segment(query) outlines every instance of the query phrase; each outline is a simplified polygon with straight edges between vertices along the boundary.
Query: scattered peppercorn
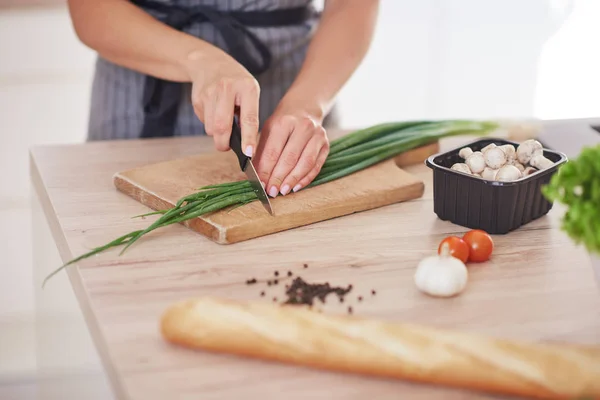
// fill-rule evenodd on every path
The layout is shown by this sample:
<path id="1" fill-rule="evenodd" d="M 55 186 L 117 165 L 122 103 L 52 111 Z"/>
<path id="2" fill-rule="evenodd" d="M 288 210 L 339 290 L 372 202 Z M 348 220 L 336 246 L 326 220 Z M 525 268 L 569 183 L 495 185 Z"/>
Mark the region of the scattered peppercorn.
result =
<path id="1" fill-rule="evenodd" d="M 338 297 L 340 303 L 344 303 L 346 295 L 353 289 L 352 283 L 345 287 L 337 287 L 331 286 L 329 282 L 319 283 L 308 283 L 300 277 L 295 277 L 291 284 L 285 284 L 285 293 L 288 297 L 282 304 L 291 304 L 306 305 L 312 310 L 316 299 L 321 301 L 325 305 L 327 296 L 333 293 Z M 279 279 L 267 280 L 267 285 L 270 286 L 279 284 Z M 254 284 L 258 282 L 256 278 L 252 278 L 245 281 L 247 285 Z M 353 306 L 348 306 L 347 310 L 349 314 L 353 314 Z M 293 277 L 292 271 L 287 271 L 287 277 Z M 359 302 L 363 302 L 363 296 L 356 296 Z M 265 291 L 260 291 L 260 297 L 266 296 Z M 279 271 L 274 271 L 274 276 L 279 277 Z M 377 292 L 373 289 L 370 293 L 374 296 Z M 273 297 L 272 301 L 277 303 L 277 297 Z M 315 311 L 322 312 L 322 309 L 317 308 Z M 308 268 L 308 264 L 303 264 L 304 268 Z"/>
<path id="2" fill-rule="evenodd" d="M 324 304 L 327 296 L 331 293 L 336 293 L 341 298 L 351 290 L 347 288 L 346 289 L 339 287 L 333 287 L 327 282 L 320 284 L 310 284 L 306 282 L 300 277 L 296 277 L 286 291 L 288 298 L 285 302 L 287 304 L 298 304 L 313 305 L 315 299 L 319 299 Z"/>

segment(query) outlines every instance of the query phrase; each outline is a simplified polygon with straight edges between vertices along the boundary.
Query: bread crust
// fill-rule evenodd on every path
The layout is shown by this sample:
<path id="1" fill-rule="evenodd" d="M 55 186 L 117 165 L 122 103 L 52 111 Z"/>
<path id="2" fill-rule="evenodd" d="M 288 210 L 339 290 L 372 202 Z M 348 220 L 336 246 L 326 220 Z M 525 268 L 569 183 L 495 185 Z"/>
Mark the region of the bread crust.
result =
<path id="1" fill-rule="evenodd" d="M 281 306 L 263 302 L 245 302 L 207 297 L 189 300 L 175 304 L 164 313 L 160 325 L 161 332 L 165 340 L 184 347 L 295 364 L 316 368 L 412 381 L 501 394 L 543 399 L 570 399 L 581 397 L 600 399 L 600 347 L 579 345 L 520 342 L 410 324 L 395 323 L 351 316 L 322 314 L 299 306 Z"/>

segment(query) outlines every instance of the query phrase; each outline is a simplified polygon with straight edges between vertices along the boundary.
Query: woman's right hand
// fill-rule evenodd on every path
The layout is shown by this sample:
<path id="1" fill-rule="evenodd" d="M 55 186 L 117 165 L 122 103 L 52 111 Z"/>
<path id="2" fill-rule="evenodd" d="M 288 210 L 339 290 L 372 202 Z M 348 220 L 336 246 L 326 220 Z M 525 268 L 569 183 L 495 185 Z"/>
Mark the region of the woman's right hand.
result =
<path id="1" fill-rule="evenodd" d="M 192 62 L 190 73 L 192 80 L 192 102 L 196 115 L 203 123 L 207 134 L 213 137 L 216 149 L 220 151 L 226 151 L 230 149 L 229 143 L 234 115 L 234 110 L 236 106 L 241 110 L 239 116 L 242 139 L 242 151 L 251 158 L 257 146 L 259 123 L 259 104 L 260 88 L 258 82 L 245 68 L 229 55 L 223 53 L 214 56 L 210 60 L 204 59 L 198 61 L 196 69 Z"/>

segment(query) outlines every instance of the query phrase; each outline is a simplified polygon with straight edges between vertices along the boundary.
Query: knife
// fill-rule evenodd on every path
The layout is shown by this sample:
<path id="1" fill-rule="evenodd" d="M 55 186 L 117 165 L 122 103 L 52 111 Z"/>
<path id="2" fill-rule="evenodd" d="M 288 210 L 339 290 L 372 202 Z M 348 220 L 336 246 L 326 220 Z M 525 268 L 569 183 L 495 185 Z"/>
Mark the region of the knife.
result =
<path id="1" fill-rule="evenodd" d="M 232 130 L 230 138 L 230 147 L 237 156 L 241 169 L 246 175 L 254 191 L 257 195 L 263 206 L 273 217 L 274 214 L 269 199 L 265 190 L 262 186 L 255 168 L 250 158 L 243 153 L 241 143 L 241 129 L 239 123 L 239 119 L 236 112 L 233 121 Z"/>

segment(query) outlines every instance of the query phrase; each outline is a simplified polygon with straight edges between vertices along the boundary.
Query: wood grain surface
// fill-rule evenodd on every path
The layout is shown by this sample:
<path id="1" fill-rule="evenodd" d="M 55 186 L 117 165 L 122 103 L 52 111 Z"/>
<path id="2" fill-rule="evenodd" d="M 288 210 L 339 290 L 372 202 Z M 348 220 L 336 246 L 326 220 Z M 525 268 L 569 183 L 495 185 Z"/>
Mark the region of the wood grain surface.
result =
<path id="1" fill-rule="evenodd" d="M 186 226 L 220 244 L 230 244 L 346 215 L 417 198 L 424 194 L 424 182 L 398 168 L 397 164 L 409 165 L 422 162 L 440 148 L 437 142 L 405 153 L 397 160 L 390 160 L 329 183 L 271 199 L 274 216 L 269 215 L 258 201 L 232 210 L 227 209 L 183 222 Z M 246 178 L 239 168 L 236 156 L 232 152 L 198 155 L 149 165 L 120 172 L 115 175 L 114 180 L 117 189 L 154 210 L 161 210 L 173 207 L 181 197 L 194 193 L 203 186 L 242 180 Z"/>
<path id="2" fill-rule="evenodd" d="M 245 398 L 279 399 L 283 394 L 292 399 L 320 398 L 327 399 L 499 399 L 486 394 L 431 385 L 356 376 L 181 349 L 162 340 L 158 324 L 164 311 L 175 302 L 199 296 L 213 296 L 244 300 L 281 301 L 288 279 L 285 274 L 276 285 L 267 285 L 277 271 L 284 275 L 288 270 L 308 281 L 355 286 L 345 302 L 329 301 L 321 306 L 323 313 L 346 314 L 350 305 L 355 315 L 523 340 L 595 344 L 600 343 L 600 295 L 588 255 L 560 230 L 560 218 L 564 210 L 557 204 L 549 214 L 507 235 L 494 236 L 495 250 L 490 262 L 469 266 L 469 285 L 460 296 L 449 299 L 430 298 L 417 290 L 412 282 L 418 260 L 435 252 L 440 241 L 449 234 L 462 234 L 466 229 L 438 219 L 433 212 L 431 170 L 421 163 L 402 168 L 425 182 L 425 192 L 421 198 L 317 223 L 224 247 L 180 225 L 153 231 L 121 256 L 116 248 L 79 263 L 67 272 L 118 398 L 131 400 Z M 178 138 L 36 147 L 31 152 L 32 185 L 42 204 L 62 258 L 66 261 L 130 231 L 147 227 L 154 219 L 131 219 L 149 208 L 115 189 L 112 177 L 119 171 L 212 151 L 210 138 Z M 440 142 L 441 151 L 472 141 L 473 137 L 457 137 Z M 257 285 L 245 285 L 249 278 L 257 278 Z"/>

